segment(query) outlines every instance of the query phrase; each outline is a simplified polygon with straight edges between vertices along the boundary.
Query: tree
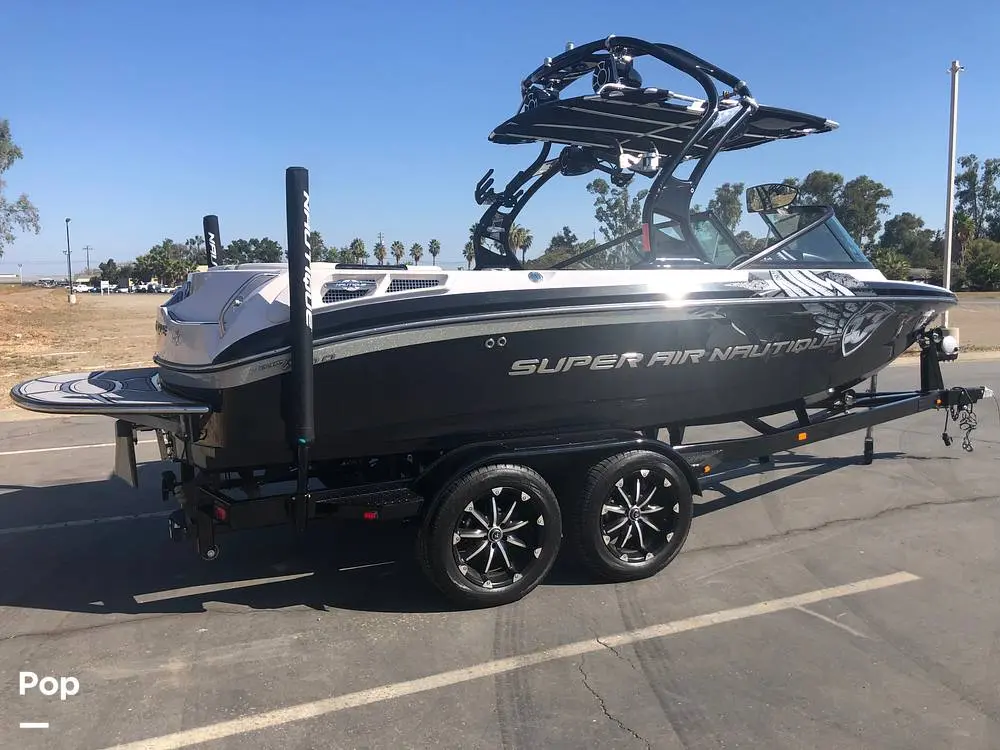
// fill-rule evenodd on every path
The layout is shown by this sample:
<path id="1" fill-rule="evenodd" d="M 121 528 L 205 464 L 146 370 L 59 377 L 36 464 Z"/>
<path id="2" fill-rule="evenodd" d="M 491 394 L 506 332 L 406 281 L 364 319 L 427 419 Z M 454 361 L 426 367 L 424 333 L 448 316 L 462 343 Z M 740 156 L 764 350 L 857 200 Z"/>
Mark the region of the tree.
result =
<path id="1" fill-rule="evenodd" d="M 471 266 L 475 258 L 475 249 L 472 241 L 470 240 L 465 243 L 463 253 L 465 258 L 467 262 L 467 268 L 471 270 Z"/>
<path id="2" fill-rule="evenodd" d="M 326 246 L 321 234 L 318 230 L 311 230 L 308 239 L 310 250 L 310 257 L 312 261 L 324 261 L 328 256 L 328 249 Z"/>
<path id="3" fill-rule="evenodd" d="M 421 258 L 423 254 L 423 246 L 419 243 L 414 243 L 410 249 L 410 254 L 413 259 L 415 264 L 419 264 Z"/>
<path id="4" fill-rule="evenodd" d="M 587 191 L 594 195 L 595 217 L 606 242 L 639 228 L 641 222 L 642 202 L 648 193 L 644 188 L 632 198 L 627 187 L 611 187 L 603 178 L 597 178 L 587 185 Z"/>
<path id="5" fill-rule="evenodd" d="M 196 262 L 189 257 L 187 247 L 168 238 L 135 259 L 135 274 L 145 283 L 155 277 L 161 284 L 171 285 L 179 282 L 197 266 Z"/>
<path id="6" fill-rule="evenodd" d="M 392 242 L 390 249 L 393 257 L 397 265 L 401 264 L 406 252 L 404 244 L 400 241 L 397 240 Z"/>
<path id="7" fill-rule="evenodd" d="M 837 215 L 844 227 L 859 243 L 865 249 L 871 248 L 882 227 L 879 216 L 888 212 L 889 208 L 887 201 L 893 194 L 889 188 L 865 175 L 862 175 L 845 184 L 841 192 L 835 208 Z"/>
<path id="8" fill-rule="evenodd" d="M 838 203 L 840 194 L 844 187 L 844 177 L 837 173 L 820 170 L 813 170 L 800 182 L 795 178 L 785 180 L 785 184 L 789 184 L 797 187 L 799 191 L 797 201 L 806 205 L 820 205 L 836 207 Z"/>
<path id="9" fill-rule="evenodd" d="M 230 242 L 222 252 L 222 262 L 229 264 L 250 263 L 276 263 L 282 261 L 283 253 L 281 244 L 266 237 L 262 239 L 253 238 L 249 240 L 239 239 Z"/>
<path id="10" fill-rule="evenodd" d="M 887 201 L 893 194 L 889 188 L 865 175 L 854 178 L 847 183 L 839 173 L 815 170 L 800 181 L 794 178 L 786 178 L 785 183 L 796 187 L 799 192 L 796 202 L 802 205 L 819 205 L 832 207 L 841 223 L 863 248 L 870 251 L 882 228 L 880 216 L 888 212 L 889 208 Z"/>
<path id="11" fill-rule="evenodd" d="M 183 246 L 183 256 L 197 266 L 207 262 L 207 254 L 203 237 L 199 236 L 187 239 Z"/>
<path id="12" fill-rule="evenodd" d="M 377 241 L 373 248 L 373 254 L 379 265 L 383 265 L 387 256 L 387 249 L 383 242 Z"/>
<path id="13" fill-rule="evenodd" d="M 441 246 L 439 240 L 435 239 L 430 239 L 428 246 L 428 252 L 432 258 L 432 264 L 435 265 L 437 264 L 437 257 L 441 251 Z"/>
<path id="14" fill-rule="evenodd" d="M 872 263 L 889 279 L 908 280 L 910 271 L 910 264 L 906 256 L 893 248 L 883 247 L 876 247 L 871 255 Z"/>
<path id="15" fill-rule="evenodd" d="M 362 264 L 369 256 L 369 255 L 364 242 L 361 238 L 354 238 L 350 243 L 348 247 L 348 254 L 351 263 L 358 264 Z"/>
<path id="16" fill-rule="evenodd" d="M 967 251 L 967 259 L 964 267 L 966 284 L 973 291 L 992 291 L 1000 289 L 1000 242 L 995 242 L 988 239 L 978 239 L 970 242 Z"/>
<path id="17" fill-rule="evenodd" d="M 924 219 L 910 212 L 903 212 L 886 221 L 883 233 L 878 243 L 879 247 L 895 249 L 909 260 L 910 264 L 925 267 L 933 266 L 933 255 L 931 251 L 931 247 L 936 238 L 937 233 L 933 230 L 924 228 Z"/>
<path id="18" fill-rule="evenodd" d="M 755 236 L 750 232 L 745 229 L 735 235 L 736 239 L 747 252 L 755 254 L 768 247 L 768 242 L 766 238 L 759 238 Z"/>
<path id="19" fill-rule="evenodd" d="M 577 237 L 568 226 L 564 226 L 559 234 L 552 237 L 546 250 L 546 253 L 561 249 L 574 248 L 578 241 Z"/>
<path id="20" fill-rule="evenodd" d="M 38 209 L 29 200 L 27 194 L 22 193 L 15 202 L 8 201 L 4 194 L 6 183 L 2 176 L 18 160 L 23 158 L 23 151 L 14 143 L 8 119 L 2 119 L 0 123 L 0 258 L 2 258 L 5 246 L 10 245 L 15 241 L 14 228 L 18 228 L 22 231 L 33 231 L 37 236 L 41 229 Z"/>
<path id="21" fill-rule="evenodd" d="M 986 159 L 981 166 L 978 158 L 974 153 L 958 158 L 958 165 L 962 170 L 955 177 L 955 195 L 956 213 L 964 214 L 971 219 L 973 231 L 973 240 L 989 237 L 1000 242 L 1000 191 L 997 184 L 1000 177 L 1000 159 Z"/>
<path id="22" fill-rule="evenodd" d="M 512 252 L 516 254 L 520 251 L 522 265 L 524 264 L 527 250 L 531 247 L 533 239 L 531 231 L 516 223 L 511 226 L 508 235 L 508 245 Z"/>
<path id="23" fill-rule="evenodd" d="M 99 264 L 100 276 L 100 280 L 108 281 L 110 283 L 117 283 L 120 275 L 120 270 L 117 264 L 114 260 L 109 258 L 107 261 Z"/>
<path id="24" fill-rule="evenodd" d="M 120 286 L 125 287 L 129 286 L 131 280 L 135 275 L 135 264 L 132 262 L 124 262 L 118 266 L 118 275 L 113 281 Z"/>
<path id="25" fill-rule="evenodd" d="M 715 189 L 715 197 L 709 201 L 708 208 L 731 232 L 735 232 L 743 213 L 742 195 L 745 187 L 744 183 L 730 183 L 726 182 Z"/>
<path id="26" fill-rule="evenodd" d="M 967 245 L 975 236 L 975 226 L 971 217 L 961 212 L 956 211 L 953 220 L 953 238 L 956 244 L 954 256 L 959 263 L 962 263 L 965 255 L 965 249 Z"/>

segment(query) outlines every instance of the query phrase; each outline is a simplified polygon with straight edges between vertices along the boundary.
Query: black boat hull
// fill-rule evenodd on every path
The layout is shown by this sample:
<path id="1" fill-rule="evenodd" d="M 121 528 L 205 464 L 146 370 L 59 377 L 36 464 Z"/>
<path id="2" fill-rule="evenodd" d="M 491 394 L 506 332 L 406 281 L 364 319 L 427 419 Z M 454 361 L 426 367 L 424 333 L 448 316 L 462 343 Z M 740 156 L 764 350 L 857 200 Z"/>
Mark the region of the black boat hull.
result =
<path id="1" fill-rule="evenodd" d="M 950 306 L 947 300 L 919 299 L 886 302 L 868 298 L 847 302 L 757 300 L 739 304 L 698 306 L 664 311 L 663 320 L 635 319 L 624 313 L 618 322 L 505 332 L 501 322 L 490 335 L 468 335 L 369 351 L 315 365 L 316 440 L 310 454 L 313 461 L 446 449 L 465 442 L 515 435 L 725 422 L 787 410 L 804 397 L 856 384 L 888 364 L 910 346 L 930 316 Z M 204 468 L 217 469 L 284 464 L 292 460 L 287 420 L 294 395 L 288 373 L 221 390 L 175 389 L 179 394 L 215 404 L 191 458 Z"/>

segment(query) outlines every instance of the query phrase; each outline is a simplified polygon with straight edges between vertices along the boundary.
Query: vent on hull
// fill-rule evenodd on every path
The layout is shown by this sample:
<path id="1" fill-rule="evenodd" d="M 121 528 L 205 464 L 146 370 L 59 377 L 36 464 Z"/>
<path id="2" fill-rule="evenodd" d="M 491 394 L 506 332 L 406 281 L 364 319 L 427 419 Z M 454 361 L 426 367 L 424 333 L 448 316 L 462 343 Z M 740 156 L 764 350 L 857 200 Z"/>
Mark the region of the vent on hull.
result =
<path id="1" fill-rule="evenodd" d="M 389 293 L 394 292 L 405 291 L 435 287 L 440 285 L 440 279 L 394 278 L 390 283 L 387 290 Z"/>
<path id="2" fill-rule="evenodd" d="M 362 298 L 373 293 L 377 285 L 377 279 L 359 278 L 343 278 L 324 285 L 322 299 L 322 304 L 330 304 L 336 302 Z"/>

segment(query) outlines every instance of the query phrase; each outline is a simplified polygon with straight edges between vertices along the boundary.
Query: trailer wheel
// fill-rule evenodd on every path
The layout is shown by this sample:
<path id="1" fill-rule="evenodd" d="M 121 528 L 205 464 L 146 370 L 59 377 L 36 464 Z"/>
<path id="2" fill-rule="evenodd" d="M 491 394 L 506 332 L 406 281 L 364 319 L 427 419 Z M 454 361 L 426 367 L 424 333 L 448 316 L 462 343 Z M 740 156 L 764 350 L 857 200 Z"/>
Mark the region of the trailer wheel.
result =
<path id="1" fill-rule="evenodd" d="M 660 571 L 675 558 L 686 540 L 692 522 L 693 506 L 691 489 L 682 473 L 673 461 L 656 452 L 637 450 L 615 455 L 593 466 L 586 477 L 580 497 L 571 507 L 566 507 L 568 534 L 579 559 L 592 573 L 607 581 L 627 581 L 649 577 Z"/>
<path id="2" fill-rule="evenodd" d="M 463 606 L 485 607 L 508 603 L 523 597 L 537 586 L 552 567 L 561 545 L 562 525 L 560 509 L 552 489 L 538 473 L 527 467 L 505 464 L 495 464 L 473 470 L 460 476 L 445 486 L 437 495 L 431 511 L 422 524 L 418 540 L 418 555 L 425 573 L 434 585 L 449 598 Z"/>

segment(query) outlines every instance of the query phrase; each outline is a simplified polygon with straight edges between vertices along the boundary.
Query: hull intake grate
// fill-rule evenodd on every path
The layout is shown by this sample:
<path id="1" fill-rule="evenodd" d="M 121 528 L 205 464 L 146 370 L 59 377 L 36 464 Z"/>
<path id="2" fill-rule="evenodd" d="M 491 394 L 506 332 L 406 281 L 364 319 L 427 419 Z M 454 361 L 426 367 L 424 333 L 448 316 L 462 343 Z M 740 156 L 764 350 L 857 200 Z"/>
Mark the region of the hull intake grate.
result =
<path id="1" fill-rule="evenodd" d="M 429 288 L 435 287 L 440 285 L 440 280 L 436 279 L 422 279 L 394 278 L 390 283 L 386 292 L 395 292 Z"/>

